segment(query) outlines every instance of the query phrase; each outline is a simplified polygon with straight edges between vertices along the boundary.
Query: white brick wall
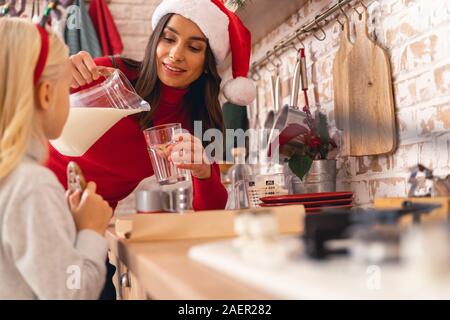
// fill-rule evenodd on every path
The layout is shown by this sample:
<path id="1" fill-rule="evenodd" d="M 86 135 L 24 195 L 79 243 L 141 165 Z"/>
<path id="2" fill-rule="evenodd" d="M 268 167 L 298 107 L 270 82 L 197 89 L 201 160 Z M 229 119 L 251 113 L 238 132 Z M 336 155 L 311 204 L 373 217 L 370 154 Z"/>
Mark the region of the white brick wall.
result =
<path id="1" fill-rule="evenodd" d="M 145 48 L 152 30 L 151 25 L 151 17 L 154 10 L 161 0 L 110 0 L 109 4 L 109 8 L 114 18 L 116 24 L 121 35 L 124 46 L 123 55 L 137 59 L 142 59 L 144 54 Z"/>
<path id="2" fill-rule="evenodd" d="M 380 44 L 386 48 L 391 58 L 396 111 L 398 123 L 399 147 L 393 155 L 355 158 L 340 158 L 338 166 L 338 186 L 341 190 L 351 188 L 356 194 L 356 202 L 363 205 L 369 204 L 375 197 L 394 196 L 406 196 L 408 187 L 407 182 L 408 168 L 420 162 L 434 169 L 436 174 L 450 174 L 450 0 L 379 0 L 372 3 L 369 8 L 371 25 L 370 31 Z M 334 125 L 333 101 L 332 64 L 338 45 L 340 26 L 336 23 L 331 23 L 324 28 L 328 37 L 321 43 L 311 36 L 304 41 L 307 51 L 310 104 L 319 107 L 328 114 L 331 124 Z M 136 58 L 142 58 L 151 28 L 150 17 L 159 0 L 111 0 L 109 5 L 123 39 L 126 55 Z M 326 0 L 310 0 L 307 5 L 255 45 L 253 49 L 254 57 L 260 57 L 285 35 L 289 34 L 303 23 L 312 19 L 317 13 L 336 1 Z M 282 56 L 283 102 L 287 103 L 289 99 L 289 83 L 295 61 L 295 52 L 291 50 Z M 265 92 L 260 92 L 260 101 L 263 106 L 270 106 L 269 71 L 261 71 L 262 80 L 259 84 L 266 88 Z M 300 102 L 304 98 L 300 94 Z"/>
<path id="3" fill-rule="evenodd" d="M 450 174 L 450 0 L 379 0 L 374 2 L 369 6 L 371 35 L 388 51 L 391 60 L 399 139 L 399 147 L 393 155 L 373 157 L 352 157 L 339 159 L 338 170 L 338 186 L 340 190 L 351 188 L 356 194 L 356 202 L 363 205 L 371 203 L 375 197 L 396 196 L 406 196 L 408 188 L 407 180 L 408 168 L 420 162 L 434 169 L 437 175 Z M 327 35 L 326 41 L 320 42 L 310 35 L 304 42 L 307 52 L 310 104 L 319 108 L 327 113 L 332 125 L 334 127 L 332 65 L 338 45 L 340 26 L 336 23 L 331 23 L 324 28 Z M 312 19 L 321 10 L 336 1 L 311 0 L 304 8 L 254 46 L 253 57 L 260 57 L 285 35 L 291 33 L 303 23 Z M 285 104 L 289 99 L 289 85 L 295 59 L 295 52 L 291 50 L 282 55 L 283 95 Z M 268 71 L 261 71 L 263 79 L 260 84 L 266 89 L 264 93 L 260 92 L 260 102 L 267 108 L 271 103 Z"/>

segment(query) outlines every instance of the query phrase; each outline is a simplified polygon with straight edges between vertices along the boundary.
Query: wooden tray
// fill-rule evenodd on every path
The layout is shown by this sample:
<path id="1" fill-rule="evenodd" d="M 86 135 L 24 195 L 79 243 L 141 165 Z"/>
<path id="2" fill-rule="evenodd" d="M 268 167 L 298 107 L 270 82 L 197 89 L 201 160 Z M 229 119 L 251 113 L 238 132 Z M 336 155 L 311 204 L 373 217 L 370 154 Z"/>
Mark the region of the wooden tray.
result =
<path id="1" fill-rule="evenodd" d="M 239 214 L 246 211 L 257 212 L 267 211 L 269 208 L 257 208 L 245 210 L 223 210 L 194 212 L 182 214 L 167 213 L 155 214 L 136 214 L 129 216 L 116 218 L 115 227 L 116 234 L 120 237 L 135 241 L 167 240 L 212 238 L 223 237 L 231 237 L 235 236 L 234 225 L 234 218 Z M 284 233 L 300 233 L 303 229 L 303 219 L 305 212 L 304 205 L 294 205 L 292 206 L 286 206 L 270 208 L 277 219 L 279 232 Z"/>

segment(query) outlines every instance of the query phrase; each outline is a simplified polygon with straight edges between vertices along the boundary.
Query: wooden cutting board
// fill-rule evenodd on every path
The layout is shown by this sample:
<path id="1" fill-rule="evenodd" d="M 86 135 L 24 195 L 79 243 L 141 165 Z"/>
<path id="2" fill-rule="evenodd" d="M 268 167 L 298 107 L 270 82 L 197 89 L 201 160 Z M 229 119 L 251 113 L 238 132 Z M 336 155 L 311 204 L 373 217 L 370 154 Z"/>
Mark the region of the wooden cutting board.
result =
<path id="1" fill-rule="evenodd" d="M 348 125 L 348 121 L 345 121 L 345 117 L 348 116 L 349 108 L 349 77 L 347 59 L 352 49 L 353 44 L 350 40 L 350 22 L 346 16 L 340 36 L 340 45 L 333 63 L 333 80 L 334 102 L 334 110 L 336 125 L 336 127 L 342 131 L 341 155 L 345 156 L 349 154 L 350 145 Z M 347 122 L 347 126 L 343 124 Z"/>
<path id="2" fill-rule="evenodd" d="M 349 21 L 346 17 L 340 36 L 340 45 L 335 57 L 333 64 L 333 79 L 334 101 L 334 110 L 337 129 L 344 129 L 343 124 L 343 117 L 345 114 L 348 107 L 349 91 L 348 87 L 349 81 L 348 73 L 347 58 L 353 46 L 352 42 L 350 40 L 349 25 Z"/>
<path id="3" fill-rule="evenodd" d="M 385 154 L 393 152 L 396 147 L 395 109 L 392 88 L 391 68 L 387 52 L 376 44 L 369 36 L 367 24 L 368 16 L 366 9 L 360 8 L 363 12 L 360 18 L 356 17 L 355 24 L 356 40 L 347 58 L 349 81 L 349 111 L 343 122 L 348 122 L 348 133 L 350 137 L 350 146 L 349 155 L 354 156 Z"/>

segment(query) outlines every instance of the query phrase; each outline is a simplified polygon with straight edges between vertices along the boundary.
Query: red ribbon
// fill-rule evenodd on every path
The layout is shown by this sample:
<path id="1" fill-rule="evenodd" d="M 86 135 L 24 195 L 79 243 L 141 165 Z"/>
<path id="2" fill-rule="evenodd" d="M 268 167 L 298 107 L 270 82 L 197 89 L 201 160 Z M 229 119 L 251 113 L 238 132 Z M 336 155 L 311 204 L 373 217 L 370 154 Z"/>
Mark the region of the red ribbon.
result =
<path id="1" fill-rule="evenodd" d="M 41 39 L 41 49 L 40 51 L 38 60 L 35 68 L 34 75 L 34 80 L 33 82 L 35 86 L 38 82 L 42 74 L 47 60 L 49 48 L 49 40 L 47 31 L 42 27 L 38 25 L 36 25 L 37 28 L 39 32 Z"/>

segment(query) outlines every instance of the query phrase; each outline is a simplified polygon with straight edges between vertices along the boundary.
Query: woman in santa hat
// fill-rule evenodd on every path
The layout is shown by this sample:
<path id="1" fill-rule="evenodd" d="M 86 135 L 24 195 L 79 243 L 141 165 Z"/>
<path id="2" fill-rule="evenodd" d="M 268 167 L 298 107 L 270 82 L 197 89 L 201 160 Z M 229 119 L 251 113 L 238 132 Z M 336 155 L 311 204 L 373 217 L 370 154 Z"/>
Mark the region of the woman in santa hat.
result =
<path id="1" fill-rule="evenodd" d="M 114 208 L 121 199 L 129 195 L 143 179 L 153 175 L 153 169 L 147 151 L 146 143 L 142 131 L 150 127 L 170 123 L 179 123 L 191 133 L 182 137 L 178 147 L 182 149 L 179 167 L 190 170 L 193 184 L 193 206 L 194 210 L 224 209 L 227 199 L 227 192 L 221 182 L 219 169 L 216 163 L 211 164 L 207 161 L 200 163 L 192 163 L 191 156 L 193 152 L 204 152 L 205 145 L 193 135 L 194 121 L 202 121 L 203 130 L 214 128 L 224 131 L 224 122 L 218 98 L 222 81 L 216 67 L 223 62 L 229 51 L 232 53 L 233 77 L 222 86 L 224 95 L 230 102 L 244 106 L 250 103 L 255 97 L 255 89 L 253 84 L 247 77 L 250 57 L 251 35 L 236 15 L 231 12 L 218 0 L 164 0 L 156 9 L 152 18 L 153 31 L 146 48 L 145 55 L 142 62 L 116 57 L 104 57 L 93 60 L 87 52 L 81 52 L 71 57 L 73 69 L 73 92 L 84 89 L 101 81 L 99 70 L 103 67 L 117 67 L 127 76 L 139 95 L 149 102 L 152 107 L 152 111 L 122 119 L 107 132 L 81 157 L 76 158 L 63 156 L 51 147 L 48 165 L 57 175 L 62 184 L 66 186 L 66 166 L 69 161 L 74 160 L 80 165 L 87 179 L 97 182 L 97 190 Z"/>

